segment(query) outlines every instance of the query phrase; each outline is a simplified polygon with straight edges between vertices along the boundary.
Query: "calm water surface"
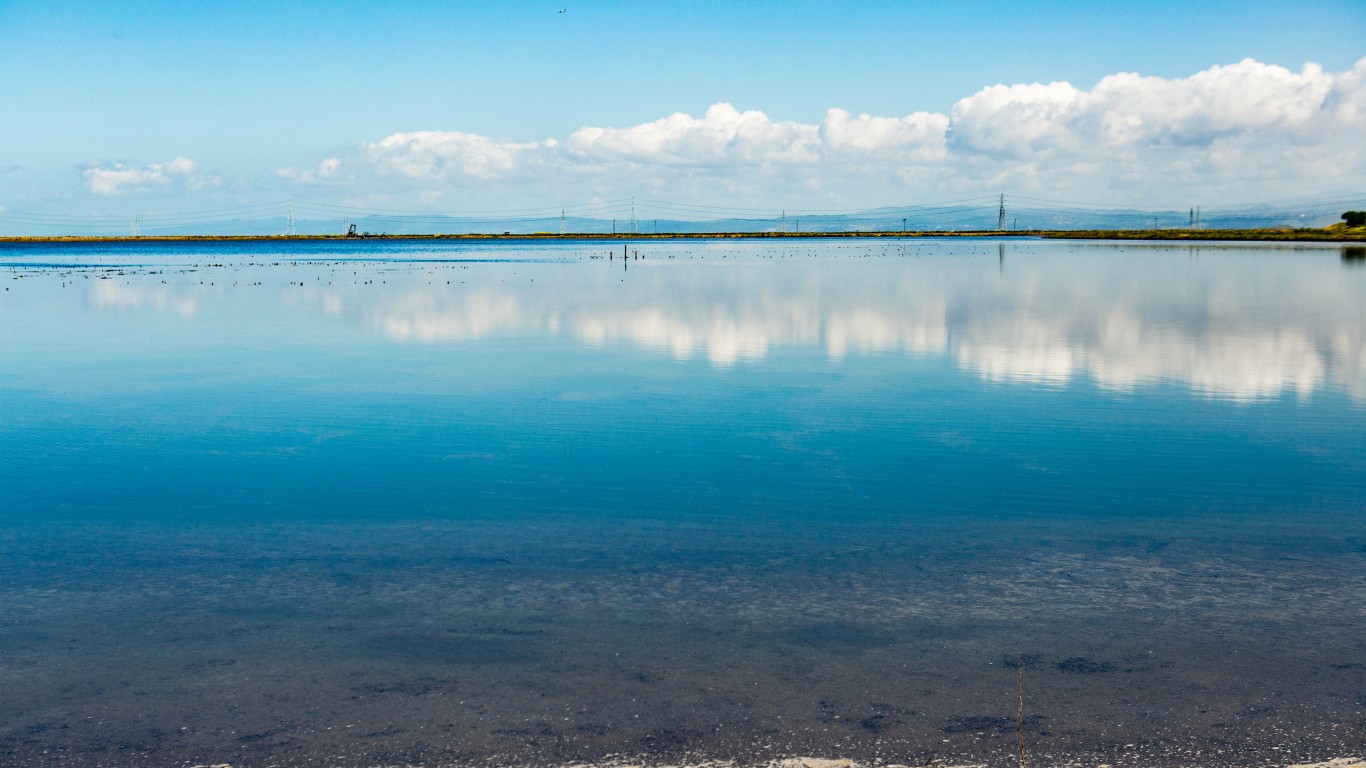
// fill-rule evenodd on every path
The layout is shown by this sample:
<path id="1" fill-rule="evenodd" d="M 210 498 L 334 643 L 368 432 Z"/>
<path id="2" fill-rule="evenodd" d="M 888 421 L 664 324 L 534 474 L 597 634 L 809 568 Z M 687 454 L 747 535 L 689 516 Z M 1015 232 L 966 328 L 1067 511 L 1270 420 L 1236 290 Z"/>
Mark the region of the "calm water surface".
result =
<path id="1" fill-rule="evenodd" d="M 887 763 L 1018 763 L 1018 668 L 1024 668 L 1025 738 L 1033 765 L 1269 766 L 1364 754 L 1366 739 L 1366 267 L 1341 248 L 913 240 L 629 243 L 571 243 L 342 243 L 0 248 L 0 758 L 3 766 L 176 766 L 552 765 L 575 761 L 761 760 L 811 754 Z"/>

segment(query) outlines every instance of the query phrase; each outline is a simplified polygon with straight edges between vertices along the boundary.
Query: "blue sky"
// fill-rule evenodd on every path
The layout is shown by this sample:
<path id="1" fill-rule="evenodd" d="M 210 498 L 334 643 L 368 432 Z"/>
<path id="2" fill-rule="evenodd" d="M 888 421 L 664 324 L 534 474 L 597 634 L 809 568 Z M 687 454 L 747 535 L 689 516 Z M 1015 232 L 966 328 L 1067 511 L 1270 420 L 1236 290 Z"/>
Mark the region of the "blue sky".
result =
<path id="1" fill-rule="evenodd" d="M 0 100 L 0 203 L 10 212 L 67 206 L 96 213 L 238 205 L 293 194 L 365 204 L 364 181 L 383 169 L 359 168 L 384 138 L 427 131 L 479 136 L 498 142 L 561 142 L 585 126 L 625 129 L 683 113 L 700 119 L 716 103 L 762 113 L 771 122 L 819 126 L 832 108 L 869 116 L 950 115 L 958 102 L 988 86 L 1064 82 L 1084 91 L 1116 72 L 1178 79 L 1247 59 L 1298 73 L 1311 61 L 1330 74 L 1348 73 L 1366 54 L 1366 2 L 1339 0 L 1312 3 L 1254 2 L 840 3 L 836 2 L 666 3 L 557 0 L 544 3 L 223 3 L 1 3 Z M 506 169 L 527 167 L 525 158 L 453 180 L 447 173 L 404 187 L 391 183 L 371 202 L 443 209 L 468 199 L 549 205 L 549 196 Z M 819 174 L 803 176 L 811 206 L 876 203 L 875 196 L 927 197 L 967 191 L 910 170 L 872 185 L 868 200 L 830 187 L 858 183 L 838 172 L 849 163 L 825 162 Z M 802 203 L 792 176 L 755 186 L 744 168 L 712 156 L 704 171 L 746 204 Z M 650 176 L 651 160 L 637 155 L 595 160 L 617 169 L 570 196 L 576 200 L 629 193 L 627 179 Z M 353 172 L 348 190 L 335 172 L 329 185 L 291 191 L 304 169 L 330 159 Z M 96 193 L 91 168 L 139 171 L 145 180 Z M 157 182 L 155 166 L 187 159 L 194 170 Z M 979 168 L 977 185 L 987 192 L 1014 183 Z M 696 161 L 671 157 L 673 171 L 656 178 L 658 190 Z M 1133 196 L 1150 202 L 1171 191 L 1155 181 Z M 1349 178 L 1332 180 L 1337 188 L 1363 187 Z M 675 200 L 699 193 L 681 187 Z M 1085 191 L 1075 179 L 1063 189 Z"/>

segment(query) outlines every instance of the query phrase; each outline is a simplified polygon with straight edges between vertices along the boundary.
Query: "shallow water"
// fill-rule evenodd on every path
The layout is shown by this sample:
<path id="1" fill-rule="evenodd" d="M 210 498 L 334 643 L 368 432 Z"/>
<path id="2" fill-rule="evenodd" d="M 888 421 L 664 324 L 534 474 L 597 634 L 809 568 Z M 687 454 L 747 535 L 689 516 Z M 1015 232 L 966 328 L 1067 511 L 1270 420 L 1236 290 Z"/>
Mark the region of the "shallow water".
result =
<path id="1" fill-rule="evenodd" d="M 893 763 L 1018 762 L 1018 668 L 1024 666 L 1025 742 L 1035 765 L 1281 765 L 1366 752 L 1366 271 L 1337 247 L 1066 243 L 986 240 L 666 242 L 603 243 L 337 243 L 0 248 L 0 668 L 0 764 L 18 766 L 547 764 L 614 759 L 759 761 L 808 753 Z"/>

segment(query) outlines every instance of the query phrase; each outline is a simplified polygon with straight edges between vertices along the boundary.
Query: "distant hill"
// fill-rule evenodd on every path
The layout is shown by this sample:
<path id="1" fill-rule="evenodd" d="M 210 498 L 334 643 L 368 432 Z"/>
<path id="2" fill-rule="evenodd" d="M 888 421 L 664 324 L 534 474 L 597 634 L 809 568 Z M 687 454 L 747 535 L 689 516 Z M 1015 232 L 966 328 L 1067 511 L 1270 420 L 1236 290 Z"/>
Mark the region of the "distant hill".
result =
<path id="1" fill-rule="evenodd" d="M 637 218 L 634 228 L 639 233 L 902 231 L 993 231 L 998 227 L 998 200 L 979 198 L 968 204 L 944 204 L 885 207 L 855 212 L 712 218 L 707 219 Z M 561 221 L 558 213 L 541 217 L 471 217 L 437 214 L 360 213 L 352 212 L 348 218 L 297 218 L 294 230 L 299 234 L 342 234 L 349 223 L 362 232 L 397 234 L 467 233 L 556 234 L 565 233 L 629 234 L 630 220 L 570 216 Z M 1191 229 L 1196 209 L 1107 208 L 1006 196 L 1006 230 Z M 1199 210 L 1199 229 L 1318 228 L 1338 222 L 1342 210 L 1366 209 L 1366 194 L 1288 201 L 1279 203 Z M 284 215 L 222 218 L 167 215 L 140 217 L 141 235 L 269 235 L 285 233 L 289 225 Z M 129 235 L 129 219 L 82 219 L 71 217 L 47 217 L 0 211 L 0 235 Z"/>

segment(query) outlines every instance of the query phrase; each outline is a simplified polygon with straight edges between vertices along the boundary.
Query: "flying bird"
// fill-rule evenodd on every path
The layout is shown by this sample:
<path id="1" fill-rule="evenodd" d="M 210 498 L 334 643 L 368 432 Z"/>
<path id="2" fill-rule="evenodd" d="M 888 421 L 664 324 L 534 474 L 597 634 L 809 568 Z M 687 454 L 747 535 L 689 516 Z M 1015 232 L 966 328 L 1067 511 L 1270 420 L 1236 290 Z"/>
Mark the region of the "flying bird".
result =
<path id="1" fill-rule="evenodd" d="M 558 13 L 564 13 L 568 10 L 566 9 L 562 9 L 558 10 Z"/>

